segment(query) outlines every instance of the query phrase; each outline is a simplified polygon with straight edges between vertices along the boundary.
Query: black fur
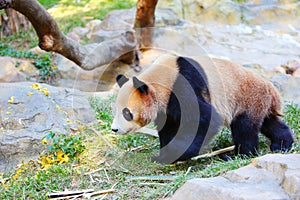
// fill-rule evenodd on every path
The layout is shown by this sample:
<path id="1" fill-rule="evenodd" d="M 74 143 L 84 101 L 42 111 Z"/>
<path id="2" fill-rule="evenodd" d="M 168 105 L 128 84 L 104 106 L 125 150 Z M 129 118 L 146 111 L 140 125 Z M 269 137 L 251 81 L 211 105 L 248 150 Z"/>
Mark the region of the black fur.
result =
<path id="1" fill-rule="evenodd" d="M 234 149 L 236 156 L 237 154 L 250 155 L 255 155 L 257 154 L 258 146 L 259 141 L 258 136 L 260 128 L 262 122 L 257 122 L 257 120 L 254 120 L 250 115 L 246 113 L 242 113 L 234 118 L 230 125 L 233 139 L 235 145 L 235 149 Z"/>
<path id="2" fill-rule="evenodd" d="M 119 87 L 122 87 L 129 79 L 125 76 L 121 74 L 118 74 L 116 77 L 116 82 L 118 83 Z"/>
<path id="3" fill-rule="evenodd" d="M 262 124 L 261 132 L 271 140 L 271 144 L 270 149 L 273 151 L 289 151 L 294 140 L 293 139 L 292 132 L 290 128 L 278 117 L 274 115 L 270 115 L 264 119 L 263 126 Z"/>
<path id="4" fill-rule="evenodd" d="M 135 77 L 133 77 L 133 84 L 136 89 L 142 93 L 144 93 L 148 95 L 148 86 L 146 84 Z"/>
<path id="5" fill-rule="evenodd" d="M 172 163 L 178 161 L 186 160 L 199 154 L 200 149 L 207 133 L 208 132 L 214 132 L 211 134 L 216 134 L 221 123 L 221 119 L 218 114 L 216 114 L 215 109 L 211 106 L 209 92 L 207 82 L 207 78 L 201 66 L 193 60 L 189 58 L 179 57 L 177 62 L 179 70 L 179 74 L 173 86 L 173 90 L 170 96 L 166 112 L 159 112 L 155 122 L 159 131 L 160 147 L 161 148 L 160 155 L 153 160 L 166 163 Z M 212 127 L 210 124 L 213 117 L 215 123 Z"/>

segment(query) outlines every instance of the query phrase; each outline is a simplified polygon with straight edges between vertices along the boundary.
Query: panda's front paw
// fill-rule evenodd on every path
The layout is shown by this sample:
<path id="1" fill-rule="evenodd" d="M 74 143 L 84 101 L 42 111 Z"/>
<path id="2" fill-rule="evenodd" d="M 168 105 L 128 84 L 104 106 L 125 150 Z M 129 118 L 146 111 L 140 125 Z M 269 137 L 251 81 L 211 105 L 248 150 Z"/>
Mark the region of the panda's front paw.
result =
<path id="1" fill-rule="evenodd" d="M 160 156 L 155 156 L 151 157 L 151 161 L 154 162 L 156 162 L 162 164 L 169 164 L 164 157 L 165 156 L 158 155 Z"/>

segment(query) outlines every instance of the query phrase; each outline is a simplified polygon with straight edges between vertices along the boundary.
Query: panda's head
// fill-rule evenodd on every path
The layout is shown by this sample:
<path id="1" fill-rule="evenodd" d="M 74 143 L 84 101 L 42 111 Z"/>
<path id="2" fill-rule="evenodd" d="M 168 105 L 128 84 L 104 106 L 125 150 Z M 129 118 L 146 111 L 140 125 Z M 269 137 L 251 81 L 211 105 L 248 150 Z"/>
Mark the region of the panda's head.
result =
<path id="1" fill-rule="evenodd" d="M 112 125 L 111 127 L 113 131 L 119 134 L 125 134 L 133 132 L 148 124 L 152 120 L 156 118 L 157 110 L 158 110 L 157 105 L 155 98 L 155 89 L 151 85 L 144 82 L 135 77 L 129 79 L 123 75 L 117 75 L 116 80 L 120 88 L 116 101 L 116 110 Z"/>

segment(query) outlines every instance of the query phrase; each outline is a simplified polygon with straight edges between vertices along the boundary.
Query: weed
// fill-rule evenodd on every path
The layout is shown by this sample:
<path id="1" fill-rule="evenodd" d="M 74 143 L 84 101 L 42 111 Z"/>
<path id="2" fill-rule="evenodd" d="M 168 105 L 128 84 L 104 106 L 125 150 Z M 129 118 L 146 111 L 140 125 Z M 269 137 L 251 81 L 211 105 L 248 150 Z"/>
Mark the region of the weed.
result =
<path id="1" fill-rule="evenodd" d="M 294 133 L 294 137 L 295 141 L 293 144 L 291 152 L 299 153 L 300 151 L 300 108 L 293 104 L 289 104 L 285 106 L 284 112 L 284 116 L 283 118 L 286 123 L 287 121 L 287 123 L 293 131 Z"/>
<path id="2" fill-rule="evenodd" d="M 48 154 L 53 155 L 54 155 L 54 159 L 57 159 L 59 156 L 59 152 L 61 152 L 65 155 L 67 155 L 69 159 L 76 161 L 79 161 L 79 155 L 84 151 L 86 147 L 83 143 L 82 138 L 80 134 L 72 134 L 68 135 L 60 134 L 56 134 L 52 131 L 50 131 L 50 132 L 46 137 L 47 142 L 48 146 Z"/>

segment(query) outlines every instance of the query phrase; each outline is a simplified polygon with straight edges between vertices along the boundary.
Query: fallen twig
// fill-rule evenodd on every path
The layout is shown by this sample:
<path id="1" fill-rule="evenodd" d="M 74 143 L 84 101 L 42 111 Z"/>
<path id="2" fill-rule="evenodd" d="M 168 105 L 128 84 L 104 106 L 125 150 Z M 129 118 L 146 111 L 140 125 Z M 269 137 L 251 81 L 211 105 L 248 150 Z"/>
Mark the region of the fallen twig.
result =
<path id="1" fill-rule="evenodd" d="M 115 191 L 115 189 L 110 189 L 106 190 L 103 190 L 90 193 L 84 195 L 84 197 L 88 198 L 101 195 L 105 195 L 110 193 L 114 193 Z"/>
<path id="2" fill-rule="evenodd" d="M 235 145 L 234 147 L 234 145 L 223 149 L 222 149 L 208 153 L 204 154 L 191 158 L 193 160 L 197 160 L 203 158 L 207 158 L 211 157 L 224 153 L 234 150 Z"/>
<path id="3" fill-rule="evenodd" d="M 144 186 L 164 186 L 167 184 L 165 183 L 153 183 L 145 182 L 143 183 L 139 183 L 139 185 Z"/>
<path id="4" fill-rule="evenodd" d="M 77 196 L 80 196 L 87 193 L 91 193 L 95 191 L 92 189 L 88 189 L 90 190 L 74 191 L 69 191 L 57 192 L 51 193 L 47 195 L 49 199 L 56 200 L 61 199 L 65 199 Z"/>
<path id="5" fill-rule="evenodd" d="M 185 176 L 189 174 L 192 168 L 191 165 L 186 172 L 185 175 Z"/>
<path id="6" fill-rule="evenodd" d="M 147 181 L 172 181 L 176 179 L 178 177 L 176 176 L 167 176 L 164 175 L 160 176 L 129 176 L 125 178 L 130 181 L 136 180 Z"/>
<path id="7" fill-rule="evenodd" d="M 72 191 L 56 192 L 48 194 L 48 198 L 52 200 L 60 200 L 73 198 L 75 199 L 79 197 L 83 197 L 88 198 L 95 196 L 103 195 L 115 192 L 115 189 L 112 189 L 97 191 L 95 193 L 93 189 L 89 189 L 91 190 L 76 191 Z"/>
<path id="8" fill-rule="evenodd" d="M 83 175 L 87 175 L 95 173 L 100 171 L 104 169 L 102 166 L 101 168 L 99 168 L 95 170 L 88 172 L 87 172 Z"/>

